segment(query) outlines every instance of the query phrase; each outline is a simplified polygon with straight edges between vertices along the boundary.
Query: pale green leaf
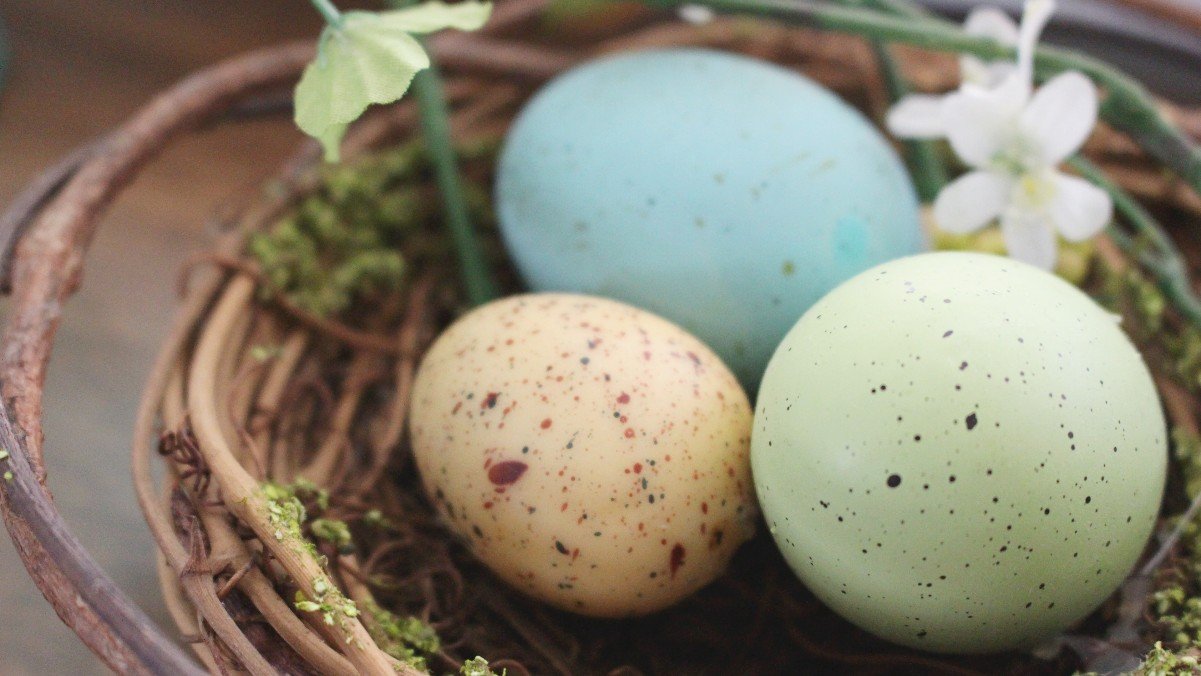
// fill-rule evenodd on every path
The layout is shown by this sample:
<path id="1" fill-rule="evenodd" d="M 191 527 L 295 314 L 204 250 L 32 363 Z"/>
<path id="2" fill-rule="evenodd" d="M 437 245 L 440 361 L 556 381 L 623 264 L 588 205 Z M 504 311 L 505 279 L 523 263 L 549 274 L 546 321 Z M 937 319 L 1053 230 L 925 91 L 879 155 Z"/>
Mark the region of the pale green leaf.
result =
<path id="1" fill-rule="evenodd" d="M 389 103 L 401 98 L 410 85 L 415 74 L 430 65 L 429 56 L 412 34 L 429 32 L 448 27 L 469 30 L 480 27 L 489 17 L 491 4 L 472 1 L 449 5 L 439 2 L 430 2 L 416 7 L 379 13 L 346 12 L 340 23 L 326 28 L 319 39 L 317 58 L 307 66 L 295 90 L 295 121 L 302 130 L 320 141 L 325 150 L 327 160 L 337 161 L 339 145 L 348 125 L 360 116 L 369 105 Z"/>
<path id="2" fill-rule="evenodd" d="M 451 4 L 435 1 L 431 1 L 412 7 L 384 12 L 378 15 L 397 29 L 412 34 L 428 33 L 447 28 L 469 31 L 476 30 L 485 24 L 490 15 L 492 7 L 491 3 L 485 2 L 468 1 Z"/>

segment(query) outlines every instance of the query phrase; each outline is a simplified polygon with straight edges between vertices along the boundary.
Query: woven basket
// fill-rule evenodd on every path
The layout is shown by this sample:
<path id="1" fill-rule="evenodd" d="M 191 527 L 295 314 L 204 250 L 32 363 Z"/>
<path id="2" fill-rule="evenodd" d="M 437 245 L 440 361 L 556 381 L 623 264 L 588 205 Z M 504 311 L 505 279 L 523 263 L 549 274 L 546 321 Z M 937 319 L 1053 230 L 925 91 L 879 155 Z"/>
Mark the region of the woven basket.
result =
<path id="1" fill-rule="evenodd" d="M 29 572 L 60 616 L 100 658 L 119 673 L 193 673 L 199 671 L 267 673 L 410 673 L 418 670 L 398 659 L 406 645 L 390 634 L 398 618 L 417 617 L 437 630 L 442 644 L 427 657 L 429 670 L 444 674 L 479 654 L 512 673 L 1068 673 L 1080 664 L 1066 652 L 1047 661 L 1020 654 L 950 659 L 890 647 L 838 619 L 804 590 L 764 535 L 743 548 L 727 575 L 683 604 L 649 618 L 619 622 L 578 619 L 533 603 L 494 579 L 440 528 L 413 472 L 403 431 L 414 367 L 434 333 L 462 309 L 452 258 L 440 232 L 433 182 L 412 137 L 418 114 L 411 102 L 374 111 L 352 129 L 344 148 L 349 170 L 323 170 L 316 146 L 307 143 L 229 226 L 214 251 L 198 258 L 181 310 L 146 386 L 134 436 L 133 461 L 138 497 L 159 546 L 159 570 L 165 600 L 195 660 L 128 602 L 67 529 L 44 486 L 41 389 L 62 305 L 77 287 L 84 254 L 104 207 L 174 137 L 207 125 L 276 110 L 313 52 L 310 44 L 293 44 L 249 54 L 203 71 L 168 90 L 121 127 L 71 155 L 28 188 L 4 215 L 0 231 L 16 233 L 3 275 L 13 294 L 9 323 L 0 352 L 0 445 L 9 450 L 12 480 L 0 487 L 4 519 Z M 700 46 L 741 52 L 806 72 L 878 121 L 890 103 L 872 46 L 856 38 L 746 19 L 723 19 L 697 26 L 633 5 L 605 12 L 602 20 L 560 23 L 555 34 L 541 30 L 543 0 L 500 2 L 487 29 L 478 34 L 440 34 L 430 45 L 446 74 L 453 129 L 485 223 L 494 144 L 533 89 L 557 73 L 599 54 L 657 46 Z M 344 180 L 370 175 L 377 190 L 410 199 L 400 204 L 412 226 L 403 247 L 413 268 L 402 294 L 383 294 L 371 315 L 323 318 L 272 292 L 264 272 L 245 254 L 247 238 L 302 208 L 346 199 Z M 1102 127 L 1087 153 L 1129 191 L 1187 228 L 1201 222 L 1201 198 L 1164 174 L 1123 136 Z M 314 515 L 351 524 L 352 540 L 316 537 L 317 558 L 279 546 L 250 522 L 287 523 L 253 510 L 265 505 L 230 498 L 269 481 L 288 485 L 301 473 L 320 482 L 291 491 Z M 905 74 L 922 91 L 954 87 L 953 57 L 898 48 Z M 296 593 L 327 577 L 361 612 L 327 625 L 318 613 L 296 611 Z M 1162 392 L 1179 424 L 1190 424 L 1195 401 L 1165 376 Z M 1103 240 L 1099 246 L 1112 267 L 1126 262 Z M 1172 110 L 1181 126 L 1200 128 L 1190 111 Z M 492 231 L 485 234 L 493 259 L 504 264 Z M 1113 601 L 1091 620 L 1096 625 L 1117 611 Z M 165 460 L 165 480 L 156 483 L 151 465 Z M 510 273 L 501 282 L 518 289 Z"/>

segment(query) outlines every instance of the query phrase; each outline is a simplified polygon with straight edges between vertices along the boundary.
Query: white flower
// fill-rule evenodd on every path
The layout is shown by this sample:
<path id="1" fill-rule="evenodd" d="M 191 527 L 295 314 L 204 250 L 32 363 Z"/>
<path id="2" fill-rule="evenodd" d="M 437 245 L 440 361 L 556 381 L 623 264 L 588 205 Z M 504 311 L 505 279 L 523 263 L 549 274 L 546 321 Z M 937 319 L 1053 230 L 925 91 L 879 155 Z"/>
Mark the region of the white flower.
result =
<path id="1" fill-rule="evenodd" d="M 685 22 L 696 25 L 701 25 L 711 23 L 716 18 L 716 14 L 713 9 L 700 5 L 689 4 L 681 6 L 678 11 L 678 16 Z"/>
<path id="2" fill-rule="evenodd" d="M 1113 206 L 1108 194 L 1084 180 L 1058 171 L 1056 167 L 1081 147 L 1097 122 L 1098 96 L 1095 85 L 1079 72 L 1063 72 L 1037 91 L 1033 91 L 1033 59 L 1038 37 L 1054 9 L 1054 0 L 1028 0 L 1018 38 L 1018 63 L 1000 83 L 990 87 L 967 82 L 957 91 L 943 97 L 923 97 L 938 101 L 936 106 L 904 100 L 890 113 L 889 125 L 895 135 L 907 137 L 946 138 L 957 155 L 974 170 L 944 188 L 934 203 L 934 218 L 939 227 L 951 233 L 969 233 L 998 220 L 1010 256 L 1049 270 L 1057 262 L 1057 232 L 1070 241 L 1086 240 L 1101 230 L 1112 218 Z M 927 119 L 920 118 L 921 106 L 927 106 Z"/>
<path id="3" fill-rule="evenodd" d="M 941 138 L 947 135 L 942 115 L 942 102 L 944 97 L 935 95 L 912 95 L 906 97 L 890 110 L 888 122 L 891 128 L 904 130 L 903 135 L 910 138 Z M 968 35 L 990 38 L 1004 45 L 1017 46 L 1019 37 L 1019 27 L 1006 13 L 996 7 L 977 7 L 970 12 L 964 23 L 964 30 Z M 984 87 L 995 87 L 1016 69 L 1014 62 L 1003 60 L 987 62 L 973 55 L 965 54 L 960 57 L 959 62 L 962 83 Z"/>
<path id="4" fill-rule="evenodd" d="M 972 10 L 965 20 L 964 31 L 971 36 L 991 38 L 1001 44 L 1009 46 L 1017 46 L 1019 41 L 1019 27 L 1006 13 L 995 7 L 979 7 Z M 1014 63 L 1006 60 L 986 62 L 975 55 L 965 54 L 959 60 L 962 81 L 984 87 L 992 87 L 1001 83 L 1016 67 Z"/>

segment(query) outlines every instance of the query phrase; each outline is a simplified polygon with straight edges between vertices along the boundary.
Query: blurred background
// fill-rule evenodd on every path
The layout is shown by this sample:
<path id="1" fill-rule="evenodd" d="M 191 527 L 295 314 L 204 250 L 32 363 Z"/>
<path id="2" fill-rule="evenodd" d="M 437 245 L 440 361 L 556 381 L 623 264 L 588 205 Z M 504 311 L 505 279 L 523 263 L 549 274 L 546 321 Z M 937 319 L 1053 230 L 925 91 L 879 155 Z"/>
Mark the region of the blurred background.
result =
<path id="1" fill-rule="evenodd" d="M 158 597 L 151 540 L 133 496 L 127 457 L 131 427 L 141 385 L 173 314 L 177 271 L 186 256 L 209 243 L 211 217 L 264 176 L 302 138 L 285 119 L 217 130 L 177 143 L 144 174 L 110 212 L 93 246 L 82 292 L 67 307 L 46 389 L 46 431 L 50 470 L 49 485 L 69 524 L 116 582 L 164 627 L 171 622 Z M 7 205 L 22 186 L 72 148 L 119 123 L 156 92 L 195 69 L 249 49 L 319 32 L 320 20 L 305 3 L 294 0 L 3 0 L 0 4 L 13 51 L 10 76 L 0 97 L 0 204 Z M 5 629 L 0 634 L 0 675 L 107 673 L 60 621 L 32 584 L 5 533 L 0 539 L 0 611 Z"/>
<path id="2" fill-rule="evenodd" d="M 170 623 L 159 599 L 151 542 L 133 496 L 127 461 L 129 438 L 140 388 L 174 310 L 177 270 L 189 254 L 209 244 L 214 215 L 233 207 L 302 137 L 284 118 L 211 131 L 173 145 L 112 208 L 93 246 L 82 290 L 71 302 L 60 330 L 46 388 L 46 429 L 49 484 L 69 524 L 112 577 L 159 623 Z M 0 0 L 0 7 L 12 53 L 0 102 L 0 208 L 8 204 L 23 186 L 67 151 L 120 122 L 153 94 L 193 70 L 239 52 L 292 38 L 315 38 L 321 24 L 304 0 Z M 1084 48 L 1123 65 L 1167 96 L 1189 103 L 1201 103 L 1201 38 L 1155 21 L 1154 14 L 1129 7 L 1150 4 L 1162 16 L 1175 11 L 1197 12 L 1193 20 L 1201 28 L 1201 0 L 1149 0 L 1116 6 L 1099 0 L 1061 0 L 1062 9 L 1048 39 Z M 104 669 L 58 620 L 31 582 L 7 537 L 0 537 L 0 675 L 106 673 Z M 929 0 L 938 10 L 959 16 L 975 2 Z M 1016 11 L 1021 0 L 994 3 Z"/>

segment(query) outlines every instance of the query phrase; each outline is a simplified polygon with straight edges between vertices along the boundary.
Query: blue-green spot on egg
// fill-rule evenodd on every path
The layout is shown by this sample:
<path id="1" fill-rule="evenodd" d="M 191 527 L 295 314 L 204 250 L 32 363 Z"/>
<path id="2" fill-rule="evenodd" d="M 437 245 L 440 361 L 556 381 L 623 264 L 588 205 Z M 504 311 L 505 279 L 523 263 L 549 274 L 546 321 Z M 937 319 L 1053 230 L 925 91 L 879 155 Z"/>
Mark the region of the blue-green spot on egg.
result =
<path id="1" fill-rule="evenodd" d="M 823 602 L 859 626 L 898 643 L 936 651 L 967 653 L 1034 647 L 1088 614 L 1118 587 L 1143 551 L 1158 514 L 1166 475 L 1166 425 L 1150 373 L 1114 318 L 1076 288 L 1047 273 L 1003 257 L 940 252 L 897 260 L 860 274 L 815 304 L 786 336 L 770 362 L 759 393 L 752 442 L 752 468 L 759 500 L 773 536 L 794 571 Z"/>
<path id="2" fill-rule="evenodd" d="M 835 285 L 875 264 L 921 251 L 925 246 L 913 186 L 892 148 L 862 115 L 822 87 L 790 70 L 746 57 L 705 50 L 679 49 L 633 53 L 592 62 L 562 75 L 537 94 L 517 118 L 500 158 L 496 190 L 497 211 L 506 244 L 523 277 L 533 289 L 581 292 L 613 297 L 656 312 L 684 326 L 714 348 L 748 386 L 754 389 L 775 346 L 799 316 Z"/>

